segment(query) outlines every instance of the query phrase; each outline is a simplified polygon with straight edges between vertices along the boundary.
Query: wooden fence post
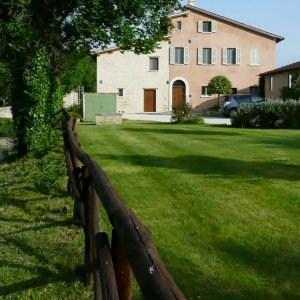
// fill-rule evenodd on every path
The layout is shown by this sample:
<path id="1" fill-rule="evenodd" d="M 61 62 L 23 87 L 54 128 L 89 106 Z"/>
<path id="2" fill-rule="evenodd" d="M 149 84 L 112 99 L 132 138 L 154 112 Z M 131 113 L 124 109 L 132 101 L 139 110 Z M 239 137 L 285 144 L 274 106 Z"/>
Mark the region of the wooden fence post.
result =
<path id="1" fill-rule="evenodd" d="M 99 213 L 100 215 L 99 206 L 99 200 L 97 195 L 92 184 L 92 213 L 91 211 L 92 217 L 92 226 L 93 248 L 93 260 L 94 258 L 93 265 L 93 269 L 94 291 L 94 299 L 99 300 L 103 300 L 102 296 L 101 279 L 100 269 L 98 268 L 97 259 L 97 244 L 96 237 L 99 232 Z"/>
<path id="2" fill-rule="evenodd" d="M 92 199 L 93 201 L 92 192 L 92 188 L 91 179 L 87 167 L 83 165 L 82 170 L 82 186 L 83 184 L 82 193 L 84 208 L 85 222 L 84 226 L 85 240 L 85 262 L 87 269 L 87 283 L 88 285 L 92 284 L 93 280 L 93 273 L 94 251 L 94 239 L 93 235 L 92 212 Z"/>
<path id="3" fill-rule="evenodd" d="M 118 289 L 119 299 L 122 300 L 128 300 L 132 299 L 132 273 L 130 265 L 122 245 L 115 229 L 112 229 L 112 243 L 111 250 L 114 267 L 117 285 Z"/>
<path id="4" fill-rule="evenodd" d="M 95 240 L 96 249 L 97 265 L 97 269 L 99 270 L 101 279 L 102 298 L 97 294 L 96 300 L 119 300 L 117 285 L 111 255 L 108 238 L 106 233 L 102 232 L 96 235 Z"/>

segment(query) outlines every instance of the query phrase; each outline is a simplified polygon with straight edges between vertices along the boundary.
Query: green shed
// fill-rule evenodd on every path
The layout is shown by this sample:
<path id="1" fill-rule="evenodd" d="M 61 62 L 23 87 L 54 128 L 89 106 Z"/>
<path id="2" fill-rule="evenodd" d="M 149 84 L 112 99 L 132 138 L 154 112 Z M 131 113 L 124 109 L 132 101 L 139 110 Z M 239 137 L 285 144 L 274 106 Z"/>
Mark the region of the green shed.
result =
<path id="1" fill-rule="evenodd" d="M 84 95 L 83 106 L 83 120 L 86 121 L 95 121 L 96 118 L 96 114 L 107 113 L 116 113 L 116 94 L 114 93 L 87 93 Z"/>

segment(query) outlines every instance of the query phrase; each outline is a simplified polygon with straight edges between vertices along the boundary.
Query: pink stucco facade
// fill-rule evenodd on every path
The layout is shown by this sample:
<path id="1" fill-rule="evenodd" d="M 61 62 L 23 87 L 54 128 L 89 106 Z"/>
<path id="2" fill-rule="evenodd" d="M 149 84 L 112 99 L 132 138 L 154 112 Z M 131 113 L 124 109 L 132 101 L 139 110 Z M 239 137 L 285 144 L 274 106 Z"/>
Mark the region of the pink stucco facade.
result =
<path id="1" fill-rule="evenodd" d="M 224 75 L 232 82 L 232 86 L 236 89 L 237 93 L 252 93 L 258 85 L 259 79 L 259 74 L 275 68 L 276 50 L 276 44 L 279 40 L 275 36 L 266 34 L 247 25 L 243 26 L 239 23 L 223 18 L 215 18 L 213 16 L 191 9 L 185 14 L 180 14 L 171 18 L 174 26 L 169 44 L 170 48 L 182 47 L 188 49 L 188 61 L 182 64 L 176 64 L 170 61 L 170 99 L 172 99 L 172 91 L 173 83 L 177 80 L 183 81 L 185 85 L 186 101 L 190 103 L 196 111 L 216 104 L 217 100 L 216 95 L 209 96 L 204 94 L 202 87 L 207 86 L 211 78 L 217 75 Z M 198 48 L 207 48 L 214 49 L 214 64 L 199 64 Z M 238 63 L 233 65 L 228 64 L 224 64 L 223 52 L 225 48 L 239 49 L 239 56 Z M 199 22 L 213 22 L 215 32 L 199 32 Z M 253 49 L 257 49 L 259 58 L 253 64 Z M 178 29 L 178 21 L 181 22 L 181 29 Z"/>

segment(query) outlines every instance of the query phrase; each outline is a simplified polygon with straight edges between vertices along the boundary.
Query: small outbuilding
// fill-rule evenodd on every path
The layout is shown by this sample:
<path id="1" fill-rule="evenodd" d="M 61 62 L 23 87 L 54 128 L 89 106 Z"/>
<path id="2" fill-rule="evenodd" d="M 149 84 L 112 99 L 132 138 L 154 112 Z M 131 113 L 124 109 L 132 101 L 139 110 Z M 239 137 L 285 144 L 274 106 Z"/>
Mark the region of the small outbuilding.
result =
<path id="1" fill-rule="evenodd" d="M 279 99 L 281 95 L 281 89 L 285 87 L 292 88 L 293 75 L 294 76 L 299 76 L 300 72 L 300 61 L 293 63 L 273 70 L 266 72 L 260 74 L 260 75 L 264 80 L 265 97 L 268 99 Z"/>

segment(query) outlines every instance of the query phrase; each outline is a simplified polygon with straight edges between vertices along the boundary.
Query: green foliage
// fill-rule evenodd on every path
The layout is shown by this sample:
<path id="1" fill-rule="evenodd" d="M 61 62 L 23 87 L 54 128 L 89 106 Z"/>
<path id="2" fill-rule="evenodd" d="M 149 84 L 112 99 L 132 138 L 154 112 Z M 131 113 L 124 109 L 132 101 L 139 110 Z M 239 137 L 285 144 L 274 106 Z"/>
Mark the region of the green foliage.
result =
<path id="1" fill-rule="evenodd" d="M 185 103 L 181 105 L 174 108 L 172 112 L 171 121 L 175 123 L 183 123 L 191 120 L 193 115 L 191 114 L 193 113 L 191 105 L 187 103 Z"/>
<path id="2" fill-rule="evenodd" d="M 286 87 L 283 87 L 280 91 L 280 98 L 284 100 L 290 99 L 295 100 L 299 100 L 300 98 L 300 90 L 298 89 Z"/>
<path id="3" fill-rule="evenodd" d="M 82 118 L 82 107 L 78 105 L 73 105 L 68 108 L 68 113 L 75 118 L 83 119 Z"/>
<path id="4" fill-rule="evenodd" d="M 36 45 L 38 49 L 36 55 L 32 60 L 31 67 L 27 69 L 27 75 L 23 86 L 24 90 L 23 91 L 26 96 L 27 103 L 26 104 L 22 101 L 13 101 L 12 109 L 18 134 L 23 137 L 22 138 L 23 143 L 17 145 L 18 148 L 23 150 L 26 145 L 26 150 L 37 156 L 42 156 L 49 151 L 58 140 L 59 133 L 55 129 L 53 125 L 57 120 L 56 112 L 59 112 L 62 106 L 63 96 L 59 81 L 52 79 L 50 60 L 47 52 L 44 46 Z"/>
<path id="5" fill-rule="evenodd" d="M 287 100 L 285 101 L 268 101 L 257 104 L 253 106 L 244 106 L 239 109 L 237 113 L 232 118 L 232 126 L 237 127 L 252 128 L 250 127 L 261 128 L 277 128 L 300 129 L 300 102 L 293 100 Z"/>
<path id="6" fill-rule="evenodd" d="M 264 99 L 265 97 L 265 78 L 264 76 L 260 76 L 259 81 L 259 96 L 263 97 Z"/>
<path id="7" fill-rule="evenodd" d="M 292 85 L 291 87 L 283 87 L 280 91 L 280 98 L 284 100 L 292 99 L 293 100 L 299 100 L 300 98 L 300 71 L 294 71 L 291 73 L 292 79 L 291 81 Z"/>
<path id="8" fill-rule="evenodd" d="M 33 176 L 33 181 L 34 185 L 40 193 L 44 194 L 49 195 L 56 192 L 59 188 L 59 180 L 65 173 L 65 164 L 62 157 L 49 153 L 38 160 L 36 173 L 34 177 Z"/>
<path id="9" fill-rule="evenodd" d="M 0 103 L 0 105 L 4 105 L 2 104 L 8 105 L 11 98 L 11 84 L 12 80 L 10 71 L 9 64 L 6 62 L 1 62 L 0 60 L 0 79 L 1 77 L 0 84 L 0 100 L 2 100 Z"/>
<path id="10" fill-rule="evenodd" d="M 61 79 L 64 89 L 64 94 L 66 94 L 80 86 L 84 86 L 84 91 L 93 93 L 96 92 L 96 63 L 90 56 L 78 57 L 78 61 L 76 63 L 76 57 L 72 55 L 67 58 L 71 61 L 64 63 L 69 63 L 71 67 L 66 69 L 66 71 L 62 74 Z M 74 62 L 75 59 L 75 64 Z"/>
<path id="11" fill-rule="evenodd" d="M 99 47 L 104 48 L 112 44 L 117 44 L 122 50 L 132 50 L 138 53 L 148 53 L 154 50 L 170 31 L 172 26 L 168 14 L 171 8 L 181 9 L 180 1 L 176 0 L 144 1 L 135 0 L 127 1 L 108 1 L 104 0 L 88 1 L 68 1 L 9 0 L 2 3 L 0 9 L 0 61 L 9 66 L 12 82 L 12 102 L 13 115 L 15 122 L 19 153 L 23 154 L 41 147 L 48 140 L 52 118 L 62 106 L 62 96 L 81 84 L 85 85 L 86 91 L 95 91 L 95 63 L 89 58 L 91 47 Z M 45 138 L 36 145 L 43 134 L 47 133 Z"/>
<path id="12" fill-rule="evenodd" d="M 57 300 L 61 299 L 68 300 L 80 299 L 85 300 L 93 298 L 93 290 L 85 286 L 74 271 L 78 265 L 82 265 L 84 261 L 84 236 L 81 228 L 74 226 L 72 212 L 73 200 L 66 194 L 66 180 L 65 176 L 59 178 L 56 182 L 59 188 L 50 192 L 51 200 L 49 200 L 49 194 L 41 193 L 40 187 L 35 184 L 35 180 L 41 173 L 38 167 L 39 159 L 26 156 L 24 158 L 16 160 L 10 163 L 2 162 L 0 166 L 0 194 L 1 228 L 0 248 L 2 264 L 0 274 L 1 289 L 0 287 L 0 299 L 45 300 Z M 60 151 L 58 157 L 52 157 L 58 165 L 64 168 L 63 155 Z M 46 159 L 44 162 L 45 172 L 47 171 Z M 53 161 L 48 156 L 47 160 Z"/>
<path id="13" fill-rule="evenodd" d="M 211 94 L 217 94 L 219 99 L 220 95 L 228 95 L 232 93 L 232 85 L 231 81 L 225 76 L 219 75 L 214 77 L 209 81 L 208 86 L 208 92 Z"/>
<path id="14" fill-rule="evenodd" d="M 10 119 L 0 118 L 0 137 L 8 137 L 12 138 L 14 135 L 14 130 L 13 121 Z"/>

